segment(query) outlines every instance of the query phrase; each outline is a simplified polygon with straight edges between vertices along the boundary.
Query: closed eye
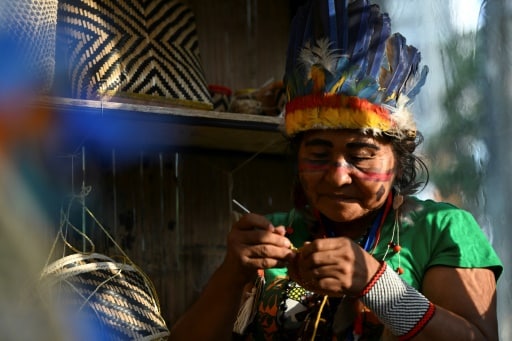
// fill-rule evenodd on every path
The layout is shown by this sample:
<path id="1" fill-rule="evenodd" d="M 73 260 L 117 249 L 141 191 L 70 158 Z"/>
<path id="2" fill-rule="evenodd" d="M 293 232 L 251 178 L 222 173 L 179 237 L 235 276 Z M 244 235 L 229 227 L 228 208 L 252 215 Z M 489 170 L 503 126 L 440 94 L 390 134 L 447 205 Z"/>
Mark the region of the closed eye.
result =
<path id="1" fill-rule="evenodd" d="M 307 159 L 304 161 L 311 164 L 320 165 L 324 165 L 329 163 L 330 161 L 327 159 Z"/>
<path id="2" fill-rule="evenodd" d="M 327 159 L 329 158 L 329 154 L 324 152 L 314 152 L 310 154 L 310 158 L 315 159 Z"/>
<path id="3" fill-rule="evenodd" d="M 350 157 L 351 161 L 356 162 L 362 161 L 371 160 L 374 158 L 370 156 L 352 156 Z"/>
<path id="4" fill-rule="evenodd" d="M 302 158 L 299 163 L 299 170 L 302 171 L 323 171 L 330 167 L 330 161 L 327 159 Z"/>

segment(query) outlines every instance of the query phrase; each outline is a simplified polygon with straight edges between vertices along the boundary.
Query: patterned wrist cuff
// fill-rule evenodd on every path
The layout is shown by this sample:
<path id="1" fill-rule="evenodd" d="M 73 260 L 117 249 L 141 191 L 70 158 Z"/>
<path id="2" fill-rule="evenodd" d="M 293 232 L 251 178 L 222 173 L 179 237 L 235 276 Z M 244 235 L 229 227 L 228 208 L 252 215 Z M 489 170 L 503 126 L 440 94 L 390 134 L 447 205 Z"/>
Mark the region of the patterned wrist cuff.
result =
<path id="1" fill-rule="evenodd" d="M 422 294 L 402 280 L 397 273 L 383 263 L 378 272 L 363 291 L 361 301 L 376 314 L 380 321 L 386 325 L 394 335 L 399 336 L 399 340 L 406 340 L 411 338 L 423 329 L 435 312 L 435 306 Z"/>

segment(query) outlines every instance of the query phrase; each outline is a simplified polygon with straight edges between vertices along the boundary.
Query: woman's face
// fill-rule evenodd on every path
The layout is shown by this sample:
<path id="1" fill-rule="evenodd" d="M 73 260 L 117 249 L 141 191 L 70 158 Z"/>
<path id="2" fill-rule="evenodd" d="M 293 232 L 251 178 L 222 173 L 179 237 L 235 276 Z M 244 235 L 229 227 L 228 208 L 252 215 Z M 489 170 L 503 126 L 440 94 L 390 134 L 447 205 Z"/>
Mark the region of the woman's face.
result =
<path id="1" fill-rule="evenodd" d="M 391 143 L 382 138 L 364 134 L 359 131 L 346 129 L 342 130 L 319 130 L 309 131 L 305 133 L 301 142 L 298 154 L 298 167 L 300 180 L 309 203 L 329 219 L 338 222 L 349 222 L 363 217 L 382 206 L 385 202 L 392 187 L 396 171 L 396 161 Z"/>

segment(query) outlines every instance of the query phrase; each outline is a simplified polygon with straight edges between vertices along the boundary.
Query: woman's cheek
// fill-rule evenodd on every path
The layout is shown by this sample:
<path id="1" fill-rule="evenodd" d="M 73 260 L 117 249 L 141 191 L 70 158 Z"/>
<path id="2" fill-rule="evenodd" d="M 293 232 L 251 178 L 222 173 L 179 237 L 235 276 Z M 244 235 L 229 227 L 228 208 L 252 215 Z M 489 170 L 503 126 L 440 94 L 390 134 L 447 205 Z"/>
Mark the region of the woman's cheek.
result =
<path id="1" fill-rule="evenodd" d="M 307 199 L 310 200 L 312 199 L 312 193 L 313 193 L 312 189 L 314 186 L 313 182 L 312 184 L 312 179 L 308 175 L 303 173 L 299 173 L 299 179 L 305 195 L 306 195 Z"/>

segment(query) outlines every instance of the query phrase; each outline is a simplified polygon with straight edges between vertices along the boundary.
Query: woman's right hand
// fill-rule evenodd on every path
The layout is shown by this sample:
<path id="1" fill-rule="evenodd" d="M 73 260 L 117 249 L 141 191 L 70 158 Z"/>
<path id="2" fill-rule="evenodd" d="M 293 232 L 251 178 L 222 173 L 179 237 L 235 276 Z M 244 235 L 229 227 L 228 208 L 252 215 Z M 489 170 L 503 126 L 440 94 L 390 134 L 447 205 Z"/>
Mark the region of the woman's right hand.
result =
<path id="1" fill-rule="evenodd" d="M 225 259 L 222 266 L 231 273 L 239 276 L 240 283 L 246 283 L 253 280 L 256 276 L 258 269 L 263 269 L 286 266 L 287 259 L 292 255 L 291 242 L 285 236 L 285 230 L 284 226 L 274 227 L 270 221 L 263 216 L 250 213 L 245 215 L 233 225 L 227 239 L 227 251 Z"/>

